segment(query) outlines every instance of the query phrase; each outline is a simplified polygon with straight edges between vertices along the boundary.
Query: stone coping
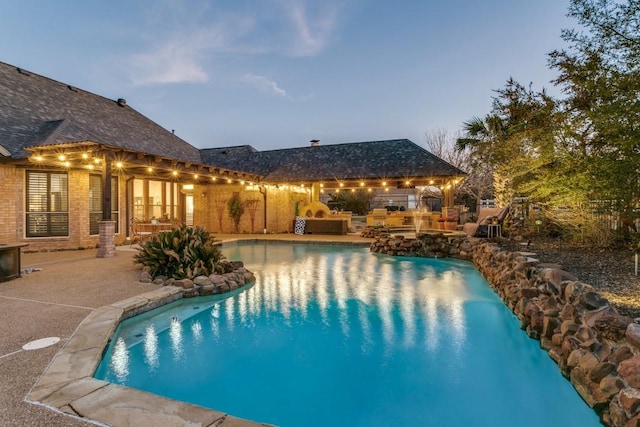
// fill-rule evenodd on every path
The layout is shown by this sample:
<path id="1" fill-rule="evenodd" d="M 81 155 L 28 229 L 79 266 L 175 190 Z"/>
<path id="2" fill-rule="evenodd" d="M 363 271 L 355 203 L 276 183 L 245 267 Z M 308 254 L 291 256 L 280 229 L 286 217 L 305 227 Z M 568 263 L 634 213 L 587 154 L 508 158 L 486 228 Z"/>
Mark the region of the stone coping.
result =
<path id="1" fill-rule="evenodd" d="M 59 351 L 28 395 L 27 400 L 33 403 L 38 403 L 57 411 L 88 421 L 105 425 L 124 426 L 150 425 L 157 426 L 182 426 L 255 427 L 268 425 L 234 417 L 222 412 L 167 398 L 150 393 L 96 379 L 93 375 L 101 360 L 104 351 L 120 322 L 127 318 L 183 298 L 182 289 L 171 286 L 168 286 L 99 308 L 86 317 L 63 348 Z"/>
<path id="2" fill-rule="evenodd" d="M 301 240 L 293 238 L 280 238 L 276 239 L 255 237 L 249 238 L 237 237 L 239 238 L 225 238 L 222 240 L 216 240 L 214 244 L 222 246 L 228 244 L 252 244 L 257 242 L 271 244 L 293 244 L 316 245 L 348 246 L 370 246 L 373 240 L 371 239 L 365 241 L 347 240 L 332 240 L 326 235 L 322 235 L 326 238 L 322 240 Z M 304 235 L 305 237 L 309 237 L 308 235 Z"/>
<path id="3" fill-rule="evenodd" d="M 161 288 L 96 309 L 83 320 L 66 344 L 56 355 L 24 400 L 97 425 L 128 425 L 181 426 L 185 425 L 227 427 L 253 427 L 270 425 L 246 420 L 196 405 L 174 400 L 150 393 L 96 379 L 93 375 L 111 338 L 120 322 L 128 318 L 185 297 L 183 288 L 166 286 Z M 259 241 L 275 243 L 362 246 L 369 246 L 372 239 L 362 239 L 352 236 L 298 235 L 216 235 L 216 244 L 251 244 Z"/>

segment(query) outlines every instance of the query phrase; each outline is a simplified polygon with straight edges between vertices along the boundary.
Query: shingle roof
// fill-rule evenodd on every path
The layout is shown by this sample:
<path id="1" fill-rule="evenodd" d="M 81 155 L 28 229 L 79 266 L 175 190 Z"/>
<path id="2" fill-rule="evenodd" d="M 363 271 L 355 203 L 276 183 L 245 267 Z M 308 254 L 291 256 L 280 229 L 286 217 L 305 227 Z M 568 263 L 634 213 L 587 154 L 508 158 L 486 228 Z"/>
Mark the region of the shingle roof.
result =
<path id="1" fill-rule="evenodd" d="M 316 181 L 338 179 L 405 178 L 413 177 L 462 176 L 464 172 L 448 163 L 407 139 L 390 140 L 323 145 L 266 151 L 256 151 L 252 146 L 245 146 L 205 149 L 200 151 L 204 163 L 213 163 L 222 167 L 239 170 L 264 176 L 265 180 L 282 182 L 291 181 Z"/>
<path id="2" fill-rule="evenodd" d="M 393 178 L 460 176 L 463 172 L 410 141 L 406 139 L 349 143 L 267 151 L 259 152 L 249 145 L 199 150 L 130 107 L 122 100 L 115 101 L 0 62 L 0 154 L 10 153 L 12 159 L 26 159 L 30 152 L 26 148 L 49 147 L 73 143 L 97 144 L 179 161 L 228 169 L 261 176 L 266 180 L 278 182 L 342 179 Z"/>
<path id="3" fill-rule="evenodd" d="M 0 62 L 0 144 L 10 152 L 13 158 L 23 158 L 28 156 L 27 147 L 65 143 L 76 141 L 89 141 L 112 147 L 141 152 L 187 162 L 200 163 L 200 155 L 199 150 L 173 134 L 122 102 L 114 101 L 31 72 L 27 72 L 5 63 Z"/>

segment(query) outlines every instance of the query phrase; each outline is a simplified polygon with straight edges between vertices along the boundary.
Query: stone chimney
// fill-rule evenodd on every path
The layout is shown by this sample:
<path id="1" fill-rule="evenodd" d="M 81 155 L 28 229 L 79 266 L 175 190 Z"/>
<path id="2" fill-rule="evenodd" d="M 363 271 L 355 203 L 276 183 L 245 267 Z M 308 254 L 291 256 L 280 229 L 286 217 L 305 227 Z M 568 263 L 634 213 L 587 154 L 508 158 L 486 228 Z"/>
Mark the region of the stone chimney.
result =
<path id="1" fill-rule="evenodd" d="M 320 140 L 316 139 L 314 139 L 310 141 L 310 143 L 312 147 L 316 147 L 320 145 Z"/>

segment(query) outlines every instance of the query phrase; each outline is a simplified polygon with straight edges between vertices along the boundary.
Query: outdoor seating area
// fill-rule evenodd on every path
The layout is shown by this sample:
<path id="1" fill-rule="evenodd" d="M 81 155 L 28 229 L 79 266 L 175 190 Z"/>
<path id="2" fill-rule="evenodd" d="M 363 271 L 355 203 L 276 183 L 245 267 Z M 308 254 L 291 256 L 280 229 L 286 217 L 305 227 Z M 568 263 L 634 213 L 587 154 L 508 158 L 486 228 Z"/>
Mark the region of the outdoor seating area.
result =
<path id="1" fill-rule="evenodd" d="M 438 228 L 438 224 L 437 219 L 441 216 L 441 212 L 422 212 L 413 210 L 403 211 L 392 211 L 390 212 L 384 209 L 373 209 L 370 213 L 366 215 L 366 226 L 404 227 L 415 228 L 418 220 L 421 229 L 434 229 Z"/>
<path id="2" fill-rule="evenodd" d="M 161 220 L 153 219 L 147 222 L 146 221 L 142 221 L 134 217 L 130 221 L 129 231 L 130 233 L 130 244 L 138 243 L 142 243 L 157 234 L 179 228 L 180 224 L 180 221 L 176 219 L 170 220 Z"/>
<path id="3" fill-rule="evenodd" d="M 510 208 L 506 207 L 504 208 L 481 208 L 476 222 L 468 222 L 463 225 L 463 230 L 469 237 L 486 237 L 488 238 L 501 237 L 502 231 L 502 224 Z"/>

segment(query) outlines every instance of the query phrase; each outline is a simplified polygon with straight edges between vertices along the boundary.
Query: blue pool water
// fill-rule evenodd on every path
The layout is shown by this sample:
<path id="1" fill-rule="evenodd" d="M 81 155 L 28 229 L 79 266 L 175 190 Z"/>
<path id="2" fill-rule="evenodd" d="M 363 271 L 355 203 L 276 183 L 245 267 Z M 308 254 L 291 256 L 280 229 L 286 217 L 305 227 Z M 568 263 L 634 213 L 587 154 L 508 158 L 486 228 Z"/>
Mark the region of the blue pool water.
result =
<path id="1" fill-rule="evenodd" d="M 518 327 L 518 322 L 471 264 L 462 261 L 388 257 L 369 253 L 367 248 L 266 243 L 223 246 L 223 252 L 230 260 L 241 259 L 257 278 L 255 286 L 226 298 L 212 297 L 184 300 L 122 322 L 95 376 L 102 379 L 215 409 L 240 417 L 284 426 L 595 426 L 601 424 L 545 352 Z"/>

